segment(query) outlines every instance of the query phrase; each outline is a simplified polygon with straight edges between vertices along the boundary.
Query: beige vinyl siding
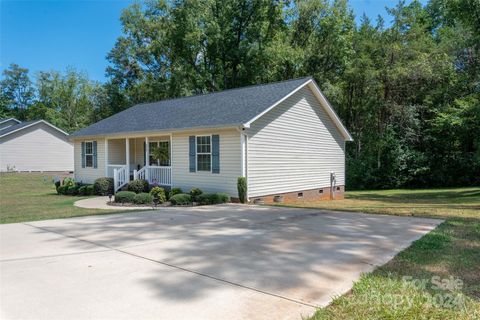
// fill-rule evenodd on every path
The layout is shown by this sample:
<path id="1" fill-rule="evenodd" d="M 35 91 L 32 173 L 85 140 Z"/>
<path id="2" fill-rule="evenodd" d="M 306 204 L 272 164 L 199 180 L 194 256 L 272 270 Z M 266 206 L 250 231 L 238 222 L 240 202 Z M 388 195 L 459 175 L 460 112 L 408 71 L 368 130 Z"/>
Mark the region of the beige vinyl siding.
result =
<path id="1" fill-rule="evenodd" d="M 330 171 L 335 172 L 337 179 L 337 185 L 345 185 L 345 163 L 344 140 L 333 122 L 318 101 L 311 90 L 306 86 L 288 98 L 280 104 L 252 123 L 251 128 L 246 131 L 249 137 L 248 144 L 248 185 L 250 197 L 280 193 L 298 191 L 330 186 Z"/>
<path id="2" fill-rule="evenodd" d="M 105 176 L 105 140 L 102 138 L 91 138 L 93 139 L 79 140 L 75 140 L 74 145 L 75 165 L 74 172 L 75 180 L 80 182 L 87 183 L 92 183 L 98 178 Z M 97 141 L 97 168 L 89 167 L 82 168 L 82 157 L 81 142 L 84 141 Z"/>
<path id="3" fill-rule="evenodd" d="M 111 139 L 109 140 L 108 141 L 108 154 L 109 164 L 121 165 L 125 165 L 126 163 L 126 143 L 125 145 L 126 140 L 124 139 Z M 130 145 L 130 153 L 132 152 L 131 143 Z"/>
<path id="4" fill-rule="evenodd" d="M 39 123 L 10 134 L 0 139 L 0 167 L 1 171 L 7 171 L 7 167 L 16 171 L 72 171 L 74 166 L 73 161 L 73 147 L 66 135 L 51 127 L 43 123 Z"/>
<path id="5" fill-rule="evenodd" d="M 234 129 L 228 130 L 198 131 L 187 133 L 174 133 L 172 136 L 172 170 L 173 186 L 182 188 L 185 192 L 194 187 L 199 187 L 205 192 L 225 192 L 229 194 L 233 197 L 237 197 L 236 181 L 241 172 L 240 135 L 238 131 Z M 220 138 L 220 174 L 208 172 L 189 172 L 189 135 L 210 135 L 212 134 L 219 134 Z"/>

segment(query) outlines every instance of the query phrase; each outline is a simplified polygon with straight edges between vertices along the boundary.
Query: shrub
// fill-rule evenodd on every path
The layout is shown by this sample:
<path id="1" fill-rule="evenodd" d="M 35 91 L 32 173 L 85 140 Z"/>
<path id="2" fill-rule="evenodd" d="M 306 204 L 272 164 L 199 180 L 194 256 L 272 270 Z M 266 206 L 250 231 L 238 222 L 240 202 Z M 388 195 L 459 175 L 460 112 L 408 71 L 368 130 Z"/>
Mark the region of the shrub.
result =
<path id="1" fill-rule="evenodd" d="M 67 186 L 67 187 L 74 186 L 75 184 L 75 180 L 73 178 L 67 177 L 63 179 L 62 185 Z"/>
<path id="2" fill-rule="evenodd" d="M 131 191 L 120 191 L 115 194 L 115 202 L 120 203 L 133 203 L 136 193 Z"/>
<path id="3" fill-rule="evenodd" d="M 80 188 L 76 185 L 67 185 L 65 186 L 66 188 L 66 194 L 69 195 L 77 195 L 78 193 L 78 189 Z"/>
<path id="4" fill-rule="evenodd" d="M 179 193 L 170 197 L 170 201 L 175 205 L 184 205 L 191 204 L 192 201 L 192 197 L 188 194 Z"/>
<path id="5" fill-rule="evenodd" d="M 92 185 L 86 185 L 85 188 L 86 186 L 85 191 L 85 195 L 94 195 L 94 186 Z"/>
<path id="6" fill-rule="evenodd" d="M 225 203 L 230 201 L 230 196 L 224 193 L 204 193 L 206 194 L 201 194 L 198 198 L 198 202 L 203 205 L 218 204 Z"/>
<path id="7" fill-rule="evenodd" d="M 169 197 L 168 197 L 169 199 L 173 196 L 177 194 L 182 194 L 183 192 L 181 188 L 180 188 L 174 187 L 176 188 L 172 188 L 169 193 Z"/>
<path id="8" fill-rule="evenodd" d="M 148 192 L 149 184 L 146 180 L 138 179 L 137 179 L 128 183 L 127 187 L 128 191 L 132 191 L 136 193 L 147 192 Z"/>
<path id="9" fill-rule="evenodd" d="M 84 186 L 80 186 L 78 189 L 78 194 L 81 195 L 86 195 L 87 193 L 86 188 L 87 190 L 87 185 L 82 185 Z"/>
<path id="10" fill-rule="evenodd" d="M 159 200 L 159 203 L 162 203 L 166 201 L 166 196 L 165 191 L 163 188 L 156 186 L 158 187 L 153 187 L 150 192 L 150 193 L 154 199 L 155 198 Z"/>
<path id="11" fill-rule="evenodd" d="M 237 182 L 237 187 L 239 199 L 241 203 L 245 203 L 246 202 L 247 188 L 247 182 L 245 177 L 238 177 Z"/>
<path id="12" fill-rule="evenodd" d="M 137 195 L 136 193 L 133 199 L 133 203 L 138 204 L 151 204 L 153 200 L 153 196 L 151 194 L 147 193 L 138 193 Z"/>
<path id="13" fill-rule="evenodd" d="M 61 181 L 59 180 L 54 182 L 56 190 L 57 190 L 57 194 L 58 193 L 58 189 L 61 185 Z"/>
<path id="14" fill-rule="evenodd" d="M 192 188 L 190 191 L 190 195 L 192 196 L 192 200 L 194 201 L 198 201 L 198 196 L 199 196 L 204 192 L 201 189 L 197 188 Z"/>
<path id="15" fill-rule="evenodd" d="M 67 190 L 67 186 L 62 185 L 57 188 L 57 193 L 61 195 L 65 195 Z"/>
<path id="16" fill-rule="evenodd" d="M 114 192 L 114 182 L 113 178 L 102 177 L 95 180 L 93 187 L 94 187 L 94 193 L 98 195 L 102 195 L 105 196 L 109 194 L 113 194 Z"/>

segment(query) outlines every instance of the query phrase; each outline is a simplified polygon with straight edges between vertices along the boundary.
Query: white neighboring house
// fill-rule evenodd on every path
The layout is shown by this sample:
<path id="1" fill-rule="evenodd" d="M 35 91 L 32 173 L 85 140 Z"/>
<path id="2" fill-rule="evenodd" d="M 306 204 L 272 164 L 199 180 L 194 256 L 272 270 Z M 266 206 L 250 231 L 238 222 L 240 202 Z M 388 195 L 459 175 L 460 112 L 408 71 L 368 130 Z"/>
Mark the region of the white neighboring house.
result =
<path id="1" fill-rule="evenodd" d="M 73 159 L 73 145 L 69 140 L 69 135 L 62 130 L 43 120 L 21 122 L 12 118 L 7 119 L 0 119 L 0 172 L 13 171 L 73 171 L 74 166 Z"/>
<path id="2" fill-rule="evenodd" d="M 137 105 L 76 132 L 70 136 L 75 145 L 75 180 L 90 183 L 100 177 L 114 177 L 115 191 L 120 189 L 132 179 L 138 178 L 169 187 L 181 187 L 185 192 L 195 186 L 207 192 L 225 192 L 237 198 L 237 178 L 242 176 L 247 178 L 249 200 L 260 198 L 267 202 L 278 200 L 289 201 L 301 198 L 311 200 L 343 197 L 345 181 L 345 141 L 352 141 L 350 135 L 312 78 L 308 77 L 292 80 L 228 90 L 212 93 Z M 150 156 L 153 148 L 163 148 L 168 155 L 168 159 L 158 160 Z"/>

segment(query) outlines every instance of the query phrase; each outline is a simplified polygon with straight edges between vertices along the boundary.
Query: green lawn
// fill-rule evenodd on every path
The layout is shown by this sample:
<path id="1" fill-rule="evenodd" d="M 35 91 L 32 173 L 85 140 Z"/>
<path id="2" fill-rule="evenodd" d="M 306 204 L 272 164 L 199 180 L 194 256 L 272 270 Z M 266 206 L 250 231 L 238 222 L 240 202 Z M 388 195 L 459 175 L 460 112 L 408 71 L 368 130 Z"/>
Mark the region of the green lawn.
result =
<path id="1" fill-rule="evenodd" d="M 49 174 L 33 173 L 2 173 L 0 176 L 0 223 L 9 223 L 40 220 L 80 216 L 97 214 L 116 213 L 121 211 L 90 209 L 85 209 L 72 206 L 75 201 L 86 198 L 87 197 L 61 196 L 56 194 L 55 187 L 52 181 L 53 175 Z"/>
<path id="2" fill-rule="evenodd" d="M 329 201 L 310 203 L 297 202 L 291 206 L 308 207 L 347 211 L 358 211 L 379 214 L 403 215 L 442 218 L 446 220 L 433 231 L 414 243 L 388 263 L 371 273 L 363 275 L 348 294 L 336 298 L 331 305 L 318 311 L 312 320 L 327 319 L 480 319 L 480 188 L 459 188 L 453 189 L 363 191 L 347 192 L 345 200 Z M 443 280 L 452 285 L 447 290 L 436 288 L 432 280 L 436 282 Z"/>

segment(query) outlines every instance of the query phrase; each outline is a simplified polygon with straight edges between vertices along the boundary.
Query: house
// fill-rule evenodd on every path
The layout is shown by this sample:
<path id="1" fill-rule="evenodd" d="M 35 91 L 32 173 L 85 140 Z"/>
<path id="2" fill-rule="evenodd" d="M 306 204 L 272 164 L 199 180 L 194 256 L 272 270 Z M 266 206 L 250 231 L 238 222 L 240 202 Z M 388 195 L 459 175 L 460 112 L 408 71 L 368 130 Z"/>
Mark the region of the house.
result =
<path id="1" fill-rule="evenodd" d="M 212 93 L 137 105 L 71 134 L 75 151 L 75 179 L 89 184 L 99 177 L 113 177 L 116 191 L 123 187 L 130 179 L 139 178 L 170 187 L 181 187 L 184 191 L 197 186 L 206 192 L 225 192 L 237 198 L 237 177 L 246 177 L 249 199 L 260 198 L 267 202 L 276 200 L 342 198 L 344 193 L 345 177 L 345 141 L 352 141 L 351 137 L 313 79 L 309 77 Z M 160 160 L 151 156 L 152 149 L 162 150 L 167 156 Z"/>
<path id="2" fill-rule="evenodd" d="M 22 122 L 14 118 L 0 119 L 0 172 L 13 171 L 73 171 L 73 145 L 69 140 L 69 135 L 65 132 L 51 124 L 43 120 Z"/>

